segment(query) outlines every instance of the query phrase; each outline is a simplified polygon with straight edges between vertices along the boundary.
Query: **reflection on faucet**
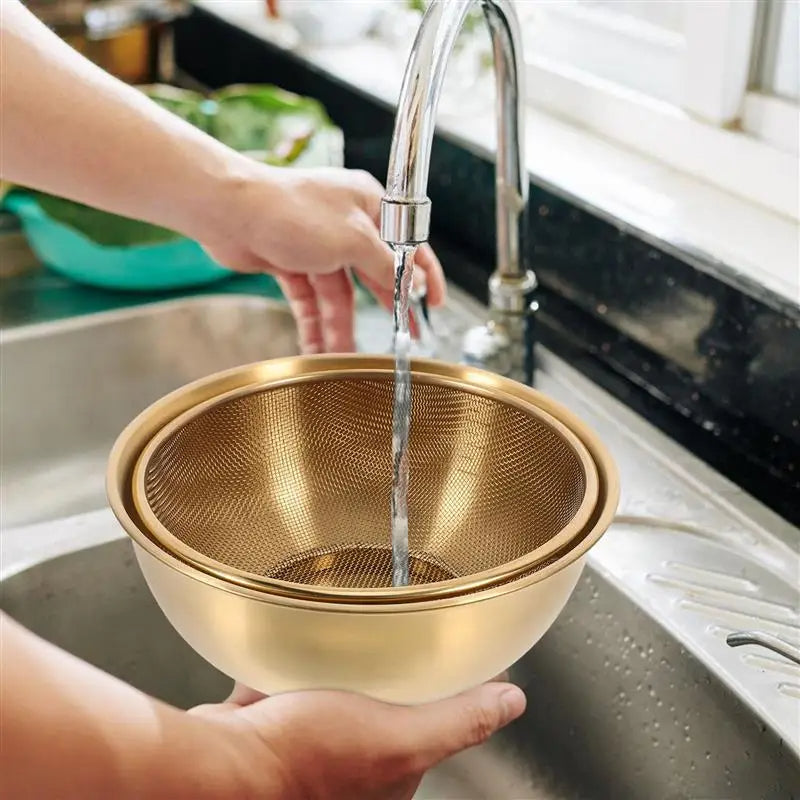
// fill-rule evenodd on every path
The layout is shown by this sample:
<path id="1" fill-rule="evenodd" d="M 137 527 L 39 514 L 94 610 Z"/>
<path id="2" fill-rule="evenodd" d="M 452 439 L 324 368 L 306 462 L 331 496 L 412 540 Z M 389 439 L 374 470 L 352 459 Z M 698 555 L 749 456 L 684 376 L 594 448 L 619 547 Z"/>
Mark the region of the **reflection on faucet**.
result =
<path id="1" fill-rule="evenodd" d="M 531 316 L 535 309 L 530 298 L 536 286 L 536 277 L 524 264 L 528 180 L 523 157 L 522 70 L 521 34 L 511 0 L 485 0 L 482 4 L 491 34 L 496 80 L 498 141 L 496 185 L 497 263 L 489 284 L 490 322 L 467 333 L 463 356 L 467 362 L 531 383 L 533 370 Z M 400 95 L 390 156 L 386 193 L 381 207 L 381 236 L 390 245 L 412 245 L 427 241 L 430 230 L 431 203 L 426 194 L 436 111 L 441 93 L 445 70 L 456 39 L 472 6 L 479 0 L 437 0 L 428 6 L 411 52 Z"/>

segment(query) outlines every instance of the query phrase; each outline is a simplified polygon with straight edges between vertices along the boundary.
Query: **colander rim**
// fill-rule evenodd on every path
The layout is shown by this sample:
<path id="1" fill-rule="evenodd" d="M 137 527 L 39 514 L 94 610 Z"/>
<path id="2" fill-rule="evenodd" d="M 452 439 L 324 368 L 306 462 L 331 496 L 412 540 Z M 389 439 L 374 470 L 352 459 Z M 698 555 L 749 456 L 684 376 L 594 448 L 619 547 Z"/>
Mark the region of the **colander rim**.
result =
<path id="1" fill-rule="evenodd" d="M 453 378 L 415 370 L 412 364 L 412 381 L 447 387 L 510 405 L 546 426 L 567 443 L 581 465 L 585 481 L 583 497 L 577 511 L 563 528 L 546 542 L 518 558 L 461 578 L 402 587 L 365 588 L 321 587 L 267 577 L 227 565 L 191 547 L 169 531 L 159 520 L 147 500 L 145 486 L 147 467 L 158 448 L 179 429 L 216 407 L 259 392 L 321 381 L 387 379 L 393 376 L 393 368 L 366 369 L 350 368 L 317 371 L 253 383 L 217 393 L 187 408 L 167 422 L 149 438 L 136 461 L 132 477 L 132 497 L 136 511 L 149 536 L 158 546 L 184 563 L 218 578 L 258 592 L 267 592 L 319 601 L 377 603 L 407 602 L 475 592 L 500 583 L 506 583 L 532 570 L 565 548 L 584 530 L 598 502 L 599 482 L 596 464 L 581 439 L 565 424 L 534 402 L 535 394 L 526 399 L 509 394 L 496 386 L 477 386 L 464 378 Z"/>

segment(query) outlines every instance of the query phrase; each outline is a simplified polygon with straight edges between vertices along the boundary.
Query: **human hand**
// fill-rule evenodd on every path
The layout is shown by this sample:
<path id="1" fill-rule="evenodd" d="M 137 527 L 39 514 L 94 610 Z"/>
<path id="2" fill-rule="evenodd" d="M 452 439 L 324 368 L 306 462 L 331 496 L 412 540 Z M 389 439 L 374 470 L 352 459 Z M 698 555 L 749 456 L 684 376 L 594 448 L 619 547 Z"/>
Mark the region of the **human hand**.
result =
<path id="1" fill-rule="evenodd" d="M 303 353 L 354 351 L 355 299 L 351 272 L 355 272 L 366 287 L 387 309 L 392 307 L 394 288 L 394 263 L 392 251 L 379 237 L 378 224 L 383 188 L 366 172 L 333 168 L 285 169 L 270 167 L 252 162 L 235 181 L 230 181 L 215 222 L 198 237 L 217 261 L 235 270 L 245 272 L 266 272 L 276 276 L 297 320 Z M 441 305 L 445 295 L 445 281 L 440 263 L 429 246 L 424 245 L 417 249 L 415 264 L 424 274 L 429 305 Z"/>
<path id="2" fill-rule="evenodd" d="M 239 758 L 240 783 L 252 797 L 279 797 L 284 800 L 406 800 L 412 798 L 425 772 L 452 755 L 479 744 L 524 712 L 525 698 L 521 690 L 508 684 L 488 683 L 453 698 L 417 707 L 390 706 L 359 695 L 325 691 L 293 693 L 268 698 L 239 686 L 225 703 L 198 707 L 190 712 L 207 720 L 233 747 Z"/>

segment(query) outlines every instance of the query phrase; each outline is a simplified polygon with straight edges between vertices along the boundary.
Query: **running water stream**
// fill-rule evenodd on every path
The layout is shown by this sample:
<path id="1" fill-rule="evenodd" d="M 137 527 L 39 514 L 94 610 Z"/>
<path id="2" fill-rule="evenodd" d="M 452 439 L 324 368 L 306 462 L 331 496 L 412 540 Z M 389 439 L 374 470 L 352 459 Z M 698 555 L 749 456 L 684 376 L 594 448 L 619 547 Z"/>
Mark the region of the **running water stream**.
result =
<path id="1" fill-rule="evenodd" d="M 411 338 L 409 323 L 409 295 L 412 283 L 415 246 L 396 246 L 395 251 L 395 287 L 393 320 L 394 326 L 395 375 L 393 413 L 393 475 L 391 508 L 392 530 L 392 585 L 396 587 L 409 585 L 408 509 L 407 502 L 409 471 L 407 453 L 409 437 L 411 410 L 411 391 L 410 360 Z"/>

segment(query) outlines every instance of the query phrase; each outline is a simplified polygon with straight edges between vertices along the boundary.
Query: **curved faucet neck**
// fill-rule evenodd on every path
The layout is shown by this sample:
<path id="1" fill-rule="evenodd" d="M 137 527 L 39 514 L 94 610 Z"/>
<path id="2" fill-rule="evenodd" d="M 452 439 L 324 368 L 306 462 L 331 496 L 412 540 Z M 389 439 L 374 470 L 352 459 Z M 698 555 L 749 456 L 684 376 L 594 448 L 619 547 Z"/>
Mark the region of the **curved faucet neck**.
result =
<path id="1" fill-rule="evenodd" d="M 468 13 L 477 4 L 482 5 L 491 34 L 496 84 L 497 148 L 496 179 L 497 273 L 501 278 L 524 279 L 523 244 L 528 183 L 524 160 L 524 126 L 522 80 L 523 71 L 521 38 L 518 21 L 511 0 L 433 0 L 424 16 L 411 52 L 400 94 L 390 156 L 386 193 L 381 209 L 381 237 L 391 245 L 412 245 L 428 240 L 430 224 L 430 200 L 426 197 L 436 113 L 449 58 Z"/>

